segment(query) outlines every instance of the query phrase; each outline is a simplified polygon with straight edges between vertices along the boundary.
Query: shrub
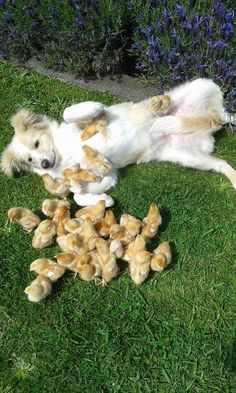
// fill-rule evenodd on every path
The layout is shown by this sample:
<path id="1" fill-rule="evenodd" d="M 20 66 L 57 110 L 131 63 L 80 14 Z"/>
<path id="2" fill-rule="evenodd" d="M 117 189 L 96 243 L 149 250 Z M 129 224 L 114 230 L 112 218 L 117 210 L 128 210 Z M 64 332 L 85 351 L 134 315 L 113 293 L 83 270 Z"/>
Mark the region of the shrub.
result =
<path id="1" fill-rule="evenodd" d="M 234 24 L 236 20 L 235 12 L 231 9 L 224 6 L 219 0 L 203 3 L 191 0 L 184 5 L 179 2 L 166 1 L 160 2 L 152 0 L 152 7 L 142 7 L 136 16 L 137 26 L 134 31 L 132 48 L 132 52 L 136 57 L 136 72 L 146 75 L 156 81 L 159 91 L 195 77 L 210 77 L 220 84 L 228 95 L 228 100 L 232 108 L 236 105 L 236 89 L 232 88 L 232 82 L 235 87 L 236 69 L 236 63 L 235 50 L 236 38 L 234 34 Z"/>
<path id="2" fill-rule="evenodd" d="M 235 13 L 232 8 L 234 1 L 207 0 L 203 2 L 195 0 L 161 1 L 153 0 L 33 0 L 29 3 L 25 0 L 0 0 L 0 58 L 19 58 L 23 61 L 36 54 L 46 65 L 59 70 L 69 69 L 75 71 L 81 76 L 102 75 L 110 73 L 129 72 L 144 76 L 150 82 L 156 84 L 159 91 L 163 90 L 186 80 L 201 76 L 212 78 L 222 86 L 225 92 L 228 109 L 234 110 L 236 99 L 235 79 L 236 75 L 236 58 L 234 52 L 236 37 L 234 33 Z"/>
<path id="3" fill-rule="evenodd" d="M 80 0 L 54 1 L 46 0 L 42 2 L 38 0 L 31 1 L 30 5 L 24 0 L 0 0 L 0 7 L 2 11 L 1 20 L 1 44 L 0 49 L 2 57 L 7 58 L 15 56 L 23 61 L 33 55 L 39 54 L 46 64 L 60 70 L 67 69 L 76 71 L 82 75 L 117 73 L 123 66 L 124 48 L 127 44 L 129 39 L 126 34 L 126 1 L 94 0 Z"/>

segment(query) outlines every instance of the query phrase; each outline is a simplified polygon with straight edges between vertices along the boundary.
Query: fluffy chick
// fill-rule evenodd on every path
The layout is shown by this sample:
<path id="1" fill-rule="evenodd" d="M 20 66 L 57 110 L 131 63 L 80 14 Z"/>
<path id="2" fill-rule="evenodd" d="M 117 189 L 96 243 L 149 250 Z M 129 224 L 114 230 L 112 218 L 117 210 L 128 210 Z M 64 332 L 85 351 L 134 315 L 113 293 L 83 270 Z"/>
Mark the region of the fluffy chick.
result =
<path id="1" fill-rule="evenodd" d="M 90 263 L 91 259 L 91 257 L 89 253 L 84 253 L 86 254 L 80 255 L 78 256 L 77 261 L 77 265 L 76 272 L 78 272 L 82 280 L 89 281 L 93 280 L 95 278 L 95 274 L 96 270 L 94 265 Z"/>
<path id="2" fill-rule="evenodd" d="M 143 220 L 142 223 L 142 229 L 141 234 L 145 239 L 149 238 L 153 238 L 156 234 L 158 230 L 158 229 L 162 222 L 162 218 L 159 211 L 158 206 L 154 203 L 153 202 L 150 206 L 148 214 Z"/>
<path id="3" fill-rule="evenodd" d="M 114 254 L 117 259 L 118 259 L 122 258 L 124 251 L 122 244 L 120 240 L 114 239 L 116 240 L 111 240 L 109 248 L 111 254 Z"/>
<path id="4" fill-rule="evenodd" d="M 116 224 L 116 220 L 113 212 L 111 211 L 113 210 L 108 210 L 105 212 L 105 216 L 95 224 L 95 228 L 99 235 L 99 236 L 104 237 L 109 237 L 110 235 L 110 229 L 112 225 Z"/>
<path id="5" fill-rule="evenodd" d="M 87 168 L 93 172 L 97 177 L 102 178 L 110 171 L 111 167 L 111 165 L 107 159 L 96 151 L 94 150 L 90 147 L 86 145 L 85 144 L 82 148 L 85 155 L 86 163 Z"/>
<path id="6" fill-rule="evenodd" d="M 61 249 L 65 252 L 73 252 L 77 253 L 81 250 L 82 244 L 80 237 L 78 234 L 72 234 L 70 233 L 66 235 L 59 236 L 56 240 Z"/>
<path id="7" fill-rule="evenodd" d="M 70 183 L 69 181 L 61 180 L 57 179 L 57 180 L 52 178 L 49 174 L 44 174 L 42 177 L 44 184 L 45 189 L 51 194 L 59 196 L 63 198 L 66 198 L 70 192 Z"/>
<path id="8" fill-rule="evenodd" d="M 63 253 L 58 253 L 55 257 L 57 261 L 58 265 L 59 265 L 64 268 L 71 271 L 76 272 L 77 266 L 77 254 L 73 252 L 61 252 Z"/>
<path id="9" fill-rule="evenodd" d="M 98 253 L 98 259 L 102 267 L 102 279 L 106 282 L 108 282 L 118 275 L 119 271 L 119 268 L 116 262 L 116 260 L 115 255 L 110 253 L 109 246 L 105 239 L 99 238 L 97 238 L 96 242 L 96 246 Z"/>
<path id="10" fill-rule="evenodd" d="M 134 217 L 128 214 L 122 214 L 120 220 L 120 225 L 123 227 L 125 227 L 129 234 L 133 237 L 134 237 L 139 233 L 142 222 Z"/>
<path id="11" fill-rule="evenodd" d="M 61 236 L 66 234 L 68 233 L 65 228 L 64 225 L 64 220 L 70 217 L 69 207 L 67 206 L 60 206 L 59 204 L 55 211 L 55 213 L 53 219 L 56 224 L 57 230 L 57 236 Z"/>
<path id="12" fill-rule="evenodd" d="M 145 239 L 140 235 L 138 235 L 133 242 L 128 245 L 122 258 L 128 262 L 129 262 L 130 275 L 132 280 L 137 284 L 141 284 L 147 277 L 149 273 L 150 269 L 150 262 L 152 254 L 146 250 Z"/>
<path id="13" fill-rule="evenodd" d="M 169 243 L 167 242 L 163 242 L 154 250 L 154 254 L 151 259 L 151 268 L 152 270 L 160 272 L 164 270 L 165 267 L 171 263 L 172 255 L 171 249 Z"/>
<path id="14" fill-rule="evenodd" d="M 95 175 L 91 172 L 90 171 L 85 169 L 81 169 L 80 165 L 78 163 L 77 165 L 71 168 L 67 168 L 63 171 L 63 175 L 66 180 L 70 182 L 71 186 L 73 186 L 80 187 L 80 183 L 83 182 L 87 182 L 94 181 L 97 179 Z"/>
<path id="15" fill-rule="evenodd" d="M 56 234 L 56 223 L 49 219 L 45 219 L 47 220 L 42 221 L 39 225 L 35 231 L 34 236 L 32 240 L 32 246 L 35 248 L 44 248 L 50 245 L 54 242 L 54 238 Z"/>
<path id="16" fill-rule="evenodd" d="M 43 275 L 38 275 L 36 279 L 32 281 L 30 285 L 29 286 L 25 288 L 24 292 L 28 295 L 28 300 L 32 302 L 38 302 L 40 301 L 50 294 L 52 289 L 52 285 L 50 279 L 46 277 Z"/>
<path id="17" fill-rule="evenodd" d="M 99 132 L 103 135 L 106 135 L 107 125 L 107 115 L 105 111 L 102 111 L 98 116 L 92 119 L 84 120 L 82 124 L 80 122 L 80 125 L 84 128 L 80 135 L 82 141 L 89 138 L 98 132 Z"/>
<path id="18" fill-rule="evenodd" d="M 114 240 L 118 240 L 123 244 L 121 245 L 126 245 L 130 243 L 134 238 L 134 237 L 130 235 L 130 234 L 125 227 L 118 224 L 113 224 L 110 229 L 110 238 Z"/>
<path id="19" fill-rule="evenodd" d="M 142 251 L 133 258 L 129 261 L 130 273 L 131 279 L 133 280 L 135 284 L 140 284 L 145 281 L 145 280 L 148 276 L 150 269 L 150 265 L 151 255 L 152 254 L 147 251 Z"/>
<path id="20" fill-rule="evenodd" d="M 88 206 L 78 210 L 75 214 L 76 218 L 82 218 L 84 219 L 89 217 L 95 223 L 100 220 L 104 217 L 105 209 L 105 201 L 103 200 L 99 200 L 96 205 Z"/>
<path id="21" fill-rule="evenodd" d="M 57 281 L 65 272 L 65 268 L 61 266 L 54 261 L 50 259 L 44 258 L 39 258 L 41 259 L 37 259 L 31 263 L 30 267 L 30 271 L 34 271 L 38 274 L 47 277 L 53 282 Z"/>
<path id="22" fill-rule="evenodd" d="M 68 208 L 68 210 L 70 209 L 70 205 L 68 201 L 56 199 L 50 200 L 51 199 L 47 199 L 43 201 L 42 206 L 42 211 L 44 214 L 45 215 L 50 217 L 54 217 L 56 210 L 59 207 L 64 207 L 64 206 Z"/>
<path id="23" fill-rule="evenodd" d="M 93 250 L 96 246 L 95 242 L 98 236 L 98 234 L 94 227 L 93 223 L 91 219 L 92 218 L 86 217 L 88 218 L 85 218 L 81 225 L 82 230 L 80 234 L 80 236 L 82 240 L 83 247 L 89 251 Z"/>
<path id="24" fill-rule="evenodd" d="M 78 234 L 80 234 L 82 231 L 82 225 L 83 219 L 72 218 L 68 218 L 63 221 L 63 222 L 65 230 L 69 233 Z"/>
<path id="25" fill-rule="evenodd" d="M 39 225 L 41 221 L 39 217 L 29 209 L 17 207 L 9 209 L 7 214 L 10 221 L 10 222 L 15 221 L 21 225 L 26 231 L 30 232 Z"/>

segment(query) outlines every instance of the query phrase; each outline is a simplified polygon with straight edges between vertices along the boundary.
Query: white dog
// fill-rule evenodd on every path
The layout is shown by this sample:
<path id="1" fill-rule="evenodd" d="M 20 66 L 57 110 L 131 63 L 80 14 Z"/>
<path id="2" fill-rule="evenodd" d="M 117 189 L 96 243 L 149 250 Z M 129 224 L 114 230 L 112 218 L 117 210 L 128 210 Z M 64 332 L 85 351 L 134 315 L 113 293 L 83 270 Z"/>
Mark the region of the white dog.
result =
<path id="1" fill-rule="evenodd" d="M 82 168 L 86 168 L 86 160 L 82 149 L 83 143 L 88 145 L 106 157 L 112 165 L 111 171 L 105 176 L 101 182 L 94 181 L 83 185 L 82 189 L 71 188 L 76 202 L 81 206 L 85 205 L 94 204 L 101 199 L 106 200 L 106 206 L 111 206 L 114 200 L 104 193 L 117 183 L 117 169 L 133 163 L 146 163 L 152 161 L 168 161 L 181 164 L 187 167 L 214 171 L 224 174 L 236 189 L 236 172 L 226 161 L 210 156 L 214 148 L 214 139 L 212 134 L 219 129 L 230 120 L 229 115 L 223 110 L 223 96 L 219 87 L 209 79 L 196 79 L 167 92 L 165 96 L 158 96 L 139 103 L 128 102 L 108 107 L 96 102 L 84 102 L 65 109 L 63 117 L 65 121 L 60 124 L 49 119 L 45 116 L 39 116 L 23 109 L 13 116 L 11 122 L 15 130 L 15 134 L 11 142 L 2 154 L 1 161 L 1 169 L 8 175 L 13 175 L 14 171 L 28 170 L 41 175 L 47 173 L 54 178 L 61 178 L 63 170 L 80 162 Z M 107 136 L 97 133 L 85 141 L 81 141 L 78 121 L 98 116 L 103 111 L 107 112 Z"/>

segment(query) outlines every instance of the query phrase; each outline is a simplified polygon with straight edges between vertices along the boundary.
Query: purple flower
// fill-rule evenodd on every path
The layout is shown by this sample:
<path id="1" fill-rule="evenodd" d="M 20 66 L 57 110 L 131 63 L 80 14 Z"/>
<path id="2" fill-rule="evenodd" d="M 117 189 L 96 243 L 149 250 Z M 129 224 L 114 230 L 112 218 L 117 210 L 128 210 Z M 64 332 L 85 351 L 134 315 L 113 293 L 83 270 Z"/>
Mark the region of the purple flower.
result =
<path id="1" fill-rule="evenodd" d="M 176 12 L 179 17 L 184 18 L 186 14 L 186 11 L 184 7 L 179 4 L 176 4 L 175 8 Z"/>
<path id="2" fill-rule="evenodd" d="M 27 5 L 28 6 L 24 6 L 24 8 L 23 8 L 26 15 L 30 17 L 34 17 L 35 15 L 35 13 L 32 7 Z"/>
<path id="3" fill-rule="evenodd" d="M 143 70 L 143 66 L 141 64 L 137 63 L 135 66 L 135 70 L 138 72 L 141 72 Z"/>
<path id="4" fill-rule="evenodd" d="M 157 41 L 155 36 L 153 35 L 151 35 L 148 39 L 148 44 L 152 46 L 150 47 L 156 48 L 157 46 Z"/>
<path id="5" fill-rule="evenodd" d="M 0 0 L 0 8 L 3 8 L 5 5 L 5 0 Z"/>
<path id="6" fill-rule="evenodd" d="M 221 51 L 225 49 L 227 45 L 227 42 L 225 40 L 221 39 L 217 40 L 211 40 L 207 41 L 207 44 L 210 49 L 220 49 Z"/>
<path id="7" fill-rule="evenodd" d="M 233 34 L 234 30 L 233 24 L 228 22 L 226 23 L 220 24 L 220 34 L 222 37 L 222 38 L 226 40 L 230 39 Z"/>
<path id="8" fill-rule="evenodd" d="M 162 13 L 162 15 L 165 26 L 169 26 L 172 20 L 171 14 L 165 7 Z"/>
<path id="9" fill-rule="evenodd" d="M 225 75 L 224 76 L 224 80 L 223 78 L 224 83 L 231 84 L 232 82 L 236 77 L 236 70 L 229 69 L 230 70 L 227 70 Z"/>
<path id="10" fill-rule="evenodd" d="M 51 17 L 54 19 L 56 18 L 56 12 L 54 7 L 53 6 L 49 6 L 51 7 L 48 7 L 48 11 Z"/>
<path id="11" fill-rule="evenodd" d="M 135 50 L 136 49 L 140 49 L 141 47 L 140 43 L 136 42 L 138 43 L 133 43 L 131 46 L 131 48 Z"/>
<path id="12" fill-rule="evenodd" d="M 181 42 L 180 36 L 179 33 L 178 34 L 175 28 L 173 28 L 172 30 L 171 28 L 170 35 L 171 37 L 174 45 L 177 47 L 179 47 Z"/>
<path id="13" fill-rule="evenodd" d="M 192 30 L 192 24 L 191 22 L 187 20 L 183 20 L 181 23 L 181 24 L 183 28 L 183 29 L 189 31 L 187 30 Z"/>
<path id="14" fill-rule="evenodd" d="M 7 11 L 4 11 L 3 14 L 3 18 L 4 22 L 8 23 L 11 19 L 11 13 Z"/>
<path id="15" fill-rule="evenodd" d="M 224 16 L 224 20 L 227 22 L 228 22 L 232 23 L 236 21 L 236 18 L 235 11 L 231 9 L 230 9 L 226 11 Z"/>
<path id="16" fill-rule="evenodd" d="M 19 33 L 18 29 L 14 28 L 11 33 L 12 37 L 16 38 L 19 37 Z"/>
<path id="17" fill-rule="evenodd" d="M 83 20 L 81 16 L 77 16 L 77 19 L 76 17 L 75 22 L 76 24 L 81 26 L 82 24 L 83 26 Z"/>
<path id="18" fill-rule="evenodd" d="M 225 16 L 225 10 L 220 0 L 215 0 L 213 3 L 213 9 L 215 17 L 219 20 L 224 20 Z"/>

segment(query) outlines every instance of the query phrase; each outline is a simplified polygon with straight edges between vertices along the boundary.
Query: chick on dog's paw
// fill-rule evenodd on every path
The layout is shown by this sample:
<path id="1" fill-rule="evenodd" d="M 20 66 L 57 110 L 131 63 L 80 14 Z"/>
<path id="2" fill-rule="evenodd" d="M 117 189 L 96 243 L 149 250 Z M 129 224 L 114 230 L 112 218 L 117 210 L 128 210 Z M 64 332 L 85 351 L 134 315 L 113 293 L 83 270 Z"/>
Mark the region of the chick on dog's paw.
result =
<path id="1" fill-rule="evenodd" d="M 171 100 L 170 101 L 170 97 L 167 95 L 158 95 L 160 96 L 155 96 L 150 98 L 148 102 L 150 108 L 154 115 L 163 115 L 167 113 L 169 109 Z"/>

